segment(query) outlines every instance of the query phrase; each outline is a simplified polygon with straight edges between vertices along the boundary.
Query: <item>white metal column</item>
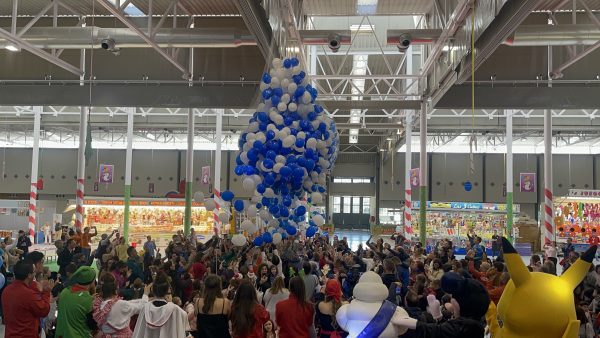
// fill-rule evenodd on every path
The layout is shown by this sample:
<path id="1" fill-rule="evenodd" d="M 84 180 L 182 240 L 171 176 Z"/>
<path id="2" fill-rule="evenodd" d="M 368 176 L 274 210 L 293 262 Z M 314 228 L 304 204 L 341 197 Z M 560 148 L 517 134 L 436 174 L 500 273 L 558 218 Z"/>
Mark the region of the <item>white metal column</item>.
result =
<path id="1" fill-rule="evenodd" d="M 33 139 L 32 160 L 31 175 L 30 198 L 29 208 L 28 227 L 28 231 L 31 242 L 35 244 L 35 236 L 37 225 L 37 188 L 38 174 L 39 152 L 40 130 L 41 118 L 41 114 L 43 107 L 39 106 L 34 106 L 34 132 Z"/>
<path id="2" fill-rule="evenodd" d="M 77 180 L 76 203 L 76 216 L 75 225 L 76 229 L 81 229 L 83 224 L 83 213 L 84 191 L 85 167 L 85 152 L 87 132 L 88 116 L 90 107 L 81 107 L 80 112 L 79 141 L 79 145 L 77 163 L 78 168 L 77 171 Z"/>
<path id="3" fill-rule="evenodd" d="M 507 146 L 506 155 L 506 193 L 507 215 L 506 225 L 507 223 L 506 235 L 512 242 L 513 237 L 513 233 L 512 229 L 513 225 L 513 186 L 514 188 L 513 178 L 513 110 L 505 110 L 506 118 L 506 148 Z"/>

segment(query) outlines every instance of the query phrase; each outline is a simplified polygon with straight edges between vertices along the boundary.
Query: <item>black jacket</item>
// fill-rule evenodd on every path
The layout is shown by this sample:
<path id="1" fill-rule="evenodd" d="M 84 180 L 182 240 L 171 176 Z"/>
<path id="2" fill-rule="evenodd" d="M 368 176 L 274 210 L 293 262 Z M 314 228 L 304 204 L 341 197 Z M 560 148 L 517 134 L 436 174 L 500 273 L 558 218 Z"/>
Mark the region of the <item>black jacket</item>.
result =
<path id="1" fill-rule="evenodd" d="M 485 332 L 484 323 L 468 318 L 461 317 L 439 324 L 432 324 L 419 321 L 416 328 L 416 337 L 423 338 L 483 338 Z"/>

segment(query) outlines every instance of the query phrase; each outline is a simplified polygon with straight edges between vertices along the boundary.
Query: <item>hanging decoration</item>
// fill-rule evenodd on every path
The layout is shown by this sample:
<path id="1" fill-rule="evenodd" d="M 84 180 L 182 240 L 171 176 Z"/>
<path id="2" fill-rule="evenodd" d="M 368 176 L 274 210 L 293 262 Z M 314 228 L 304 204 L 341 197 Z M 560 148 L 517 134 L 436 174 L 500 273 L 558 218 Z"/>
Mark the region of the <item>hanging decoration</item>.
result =
<path id="1" fill-rule="evenodd" d="M 254 196 L 246 209 L 248 218 L 241 223 L 241 229 L 250 234 L 256 233 L 259 229 L 260 224 L 269 225 L 269 230 L 252 240 L 255 245 L 272 242 L 277 243 L 288 235 L 292 236 L 299 232 L 310 237 L 318 232 L 318 223 L 323 223 L 324 216 L 317 213 L 310 220 L 308 215 L 309 203 L 317 204 L 323 201 L 326 190 L 326 175 L 331 171 L 338 152 L 339 136 L 333 120 L 326 115 L 322 107 L 314 102 L 317 97 L 317 89 L 312 87 L 305 72 L 299 65 L 299 60 L 295 57 L 282 60 L 277 58 L 273 60 L 271 70 L 263 75 L 260 86 L 262 99 L 247 128 L 239 138 L 239 152 L 236 158 L 235 174 L 241 177 L 244 190 Z M 240 211 L 241 204 L 237 203 L 236 210 Z"/>
<path id="2" fill-rule="evenodd" d="M 99 169 L 99 182 L 105 184 L 112 184 L 113 182 L 114 165 L 102 164 L 100 164 Z"/>
<path id="3" fill-rule="evenodd" d="M 536 192 L 536 173 L 520 173 L 520 191 L 523 192 Z"/>

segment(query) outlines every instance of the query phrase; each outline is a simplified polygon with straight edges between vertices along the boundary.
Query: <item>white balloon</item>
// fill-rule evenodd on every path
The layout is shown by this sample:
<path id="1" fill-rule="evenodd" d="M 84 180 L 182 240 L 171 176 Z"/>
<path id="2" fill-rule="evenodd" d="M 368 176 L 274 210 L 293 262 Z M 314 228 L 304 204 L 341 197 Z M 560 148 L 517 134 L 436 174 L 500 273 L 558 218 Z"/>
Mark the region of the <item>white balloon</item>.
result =
<path id="1" fill-rule="evenodd" d="M 290 95 L 286 93 L 287 94 L 284 94 L 281 98 L 281 102 L 286 103 L 284 104 L 288 104 L 289 103 L 291 98 L 290 99 Z"/>
<path id="2" fill-rule="evenodd" d="M 277 69 L 275 73 L 276 77 L 280 79 L 281 80 L 282 80 L 286 77 L 285 74 L 285 70 L 283 69 Z"/>
<path id="3" fill-rule="evenodd" d="M 284 92 L 288 91 L 289 83 L 290 83 L 289 79 L 286 78 L 286 79 L 281 80 L 281 84 L 280 82 L 282 89 L 283 87 Z"/>
<path id="4" fill-rule="evenodd" d="M 285 165 L 286 160 L 285 156 L 281 155 L 277 155 L 275 161 L 278 163 L 284 163 Z"/>
<path id="5" fill-rule="evenodd" d="M 259 175 L 255 174 L 253 175 L 252 176 L 253 181 L 254 179 L 255 184 L 259 184 L 262 183 L 262 179 Z"/>
<path id="6" fill-rule="evenodd" d="M 260 132 L 256 134 L 256 140 L 258 140 L 262 142 L 263 143 L 267 142 L 266 141 L 266 135 L 262 132 Z"/>
<path id="7" fill-rule="evenodd" d="M 199 191 L 194 194 L 194 201 L 200 203 L 204 202 L 205 197 L 203 192 L 201 191 Z"/>
<path id="8" fill-rule="evenodd" d="M 240 226 L 241 229 L 247 231 L 250 229 L 251 229 L 255 226 L 254 225 L 249 219 L 243 220 Z"/>
<path id="9" fill-rule="evenodd" d="M 296 83 L 292 82 L 290 82 L 288 86 L 288 92 L 292 95 L 294 94 L 297 88 L 298 88 Z"/>
<path id="10" fill-rule="evenodd" d="M 235 246 L 240 247 L 245 245 L 247 241 L 245 236 L 241 234 L 235 234 L 232 238 L 231 240 L 234 245 Z"/>
<path id="11" fill-rule="evenodd" d="M 281 59 L 279 58 L 274 58 L 272 61 L 272 66 L 277 69 L 282 67 L 282 63 L 283 64 Z"/>
<path id="12" fill-rule="evenodd" d="M 289 111 L 292 112 L 296 112 L 298 108 L 297 104 L 292 102 L 293 103 L 289 103 L 288 108 Z"/>
<path id="13" fill-rule="evenodd" d="M 241 159 L 243 163 L 247 165 L 249 162 L 249 160 L 247 156 L 247 152 L 245 151 L 241 153 L 240 154 L 240 159 Z"/>
<path id="14" fill-rule="evenodd" d="M 297 66 L 292 67 L 291 71 L 292 71 L 293 74 L 299 74 L 302 69 L 299 65 Z"/>
<path id="15" fill-rule="evenodd" d="M 302 97 L 302 103 L 305 104 L 309 104 L 312 98 L 310 94 L 311 93 L 305 92 Z"/>
<path id="16" fill-rule="evenodd" d="M 263 111 L 264 111 L 265 103 L 262 102 L 258 104 L 257 109 L 258 112 Z"/>
<path id="17" fill-rule="evenodd" d="M 278 106 L 277 104 L 277 109 L 281 112 L 285 111 L 287 109 L 287 105 L 284 103 L 283 102 L 279 102 Z"/>
<path id="18" fill-rule="evenodd" d="M 268 210 L 264 209 L 262 209 L 259 213 L 259 217 L 264 221 L 268 221 L 271 217 L 271 216 Z"/>
<path id="19" fill-rule="evenodd" d="M 318 214 L 314 216 L 313 215 L 312 219 L 314 223 L 318 226 L 323 226 L 321 225 L 325 224 L 325 221 L 322 215 Z"/>
<path id="20" fill-rule="evenodd" d="M 318 192 L 312 192 L 311 197 L 312 203 L 314 204 L 318 204 L 322 203 L 323 199 L 321 194 Z"/>
<path id="21" fill-rule="evenodd" d="M 314 120 L 311 122 L 313 129 L 317 129 L 320 123 L 320 121 L 319 121 L 315 119 L 316 120 Z"/>
<path id="22" fill-rule="evenodd" d="M 216 204 L 213 198 L 207 198 L 209 199 L 205 199 L 204 203 L 205 207 L 208 211 L 212 211 L 215 210 L 216 206 Z"/>
<path id="23" fill-rule="evenodd" d="M 246 208 L 247 213 L 249 217 L 255 217 L 257 212 L 257 209 L 255 205 L 253 203 Z"/>
<path id="24" fill-rule="evenodd" d="M 285 137 L 282 142 L 284 147 L 288 148 L 292 146 L 295 142 L 296 140 L 295 136 L 291 135 L 290 135 L 286 137 Z"/>
<path id="25" fill-rule="evenodd" d="M 277 129 L 277 127 L 273 124 L 268 124 L 267 126 L 267 130 L 269 130 L 276 131 Z"/>
<path id="26" fill-rule="evenodd" d="M 275 244 L 279 244 L 282 240 L 282 234 L 278 232 L 277 232 L 272 235 L 273 243 Z"/>
<path id="27" fill-rule="evenodd" d="M 271 88 L 279 88 L 280 86 L 280 82 L 279 78 L 275 77 L 276 78 L 272 78 L 270 85 Z"/>
<path id="28" fill-rule="evenodd" d="M 261 201 L 262 197 L 263 196 L 259 196 L 261 195 L 257 193 L 259 192 L 255 192 L 255 196 L 252 197 L 251 200 L 253 203 L 259 203 Z"/>
<path id="29" fill-rule="evenodd" d="M 258 131 L 259 129 L 259 123 L 257 122 L 253 122 L 249 124 L 248 129 L 249 131 L 254 132 Z"/>
<path id="30" fill-rule="evenodd" d="M 266 188 L 265 193 L 263 195 L 268 198 L 273 198 L 275 197 L 275 193 L 274 193 L 273 189 L 269 188 Z"/>
<path id="31" fill-rule="evenodd" d="M 316 139 L 312 137 L 306 141 L 306 148 L 314 149 L 316 148 L 318 143 Z"/>
<path id="32" fill-rule="evenodd" d="M 246 135 L 246 140 L 249 144 L 251 142 L 249 141 L 254 141 L 256 138 L 256 134 L 253 132 L 251 132 Z"/>
<path id="33" fill-rule="evenodd" d="M 275 219 L 271 219 L 270 221 L 269 219 L 268 226 L 271 227 L 277 227 L 279 225 L 279 221 Z"/>
<path id="34" fill-rule="evenodd" d="M 275 76 L 275 71 L 277 71 L 273 68 L 271 68 L 269 72 L 270 76 L 273 77 Z"/>
<path id="35" fill-rule="evenodd" d="M 261 92 L 270 87 L 269 86 L 269 85 L 263 82 L 261 82 L 259 86 L 259 88 Z"/>
<path id="36" fill-rule="evenodd" d="M 255 187 L 255 183 L 253 179 L 250 177 L 246 177 L 243 181 L 243 187 L 244 191 L 249 192 L 250 192 L 254 191 Z"/>
<path id="37" fill-rule="evenodd" d="M 229 214 L 226 212 L 225 211 L 221 211 L 218 216 L 220 222 L 225 223 L 229 222 Z"/>
<path id="38" fill-rule="evenodd" d="M 273 171 L 276 173 L 280 173 L 280 169 L 285 165 L 282 163 L 275 163 L 275 165 L 273 167 Z"/>

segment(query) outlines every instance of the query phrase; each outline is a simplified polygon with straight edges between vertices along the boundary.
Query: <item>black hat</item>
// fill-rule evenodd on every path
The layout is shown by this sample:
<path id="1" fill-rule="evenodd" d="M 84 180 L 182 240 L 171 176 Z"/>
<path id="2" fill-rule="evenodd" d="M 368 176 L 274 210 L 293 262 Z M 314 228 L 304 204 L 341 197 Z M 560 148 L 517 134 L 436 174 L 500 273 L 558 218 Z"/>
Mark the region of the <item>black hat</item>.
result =
<path id="1" fill-rule="evenodd" d="M 448 272 L 443 275 L 441 282 L 441 287 L 444 292 L 450 293 L 460 306 L 460 312 L 461 316 L 480 320 L 486 313 L 489 307 L 490 299 L 487 291 L 485 288 L 480 282 L 470 278 L 466 278 L 454 272 Z"/>

